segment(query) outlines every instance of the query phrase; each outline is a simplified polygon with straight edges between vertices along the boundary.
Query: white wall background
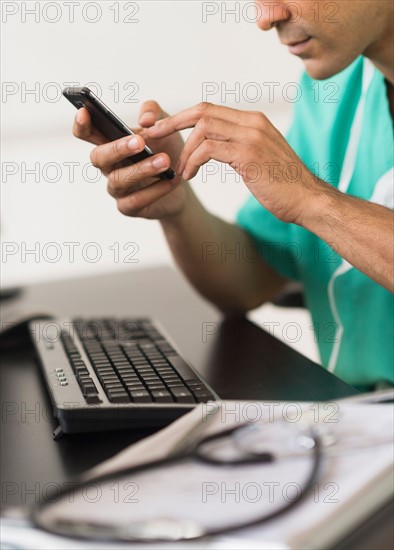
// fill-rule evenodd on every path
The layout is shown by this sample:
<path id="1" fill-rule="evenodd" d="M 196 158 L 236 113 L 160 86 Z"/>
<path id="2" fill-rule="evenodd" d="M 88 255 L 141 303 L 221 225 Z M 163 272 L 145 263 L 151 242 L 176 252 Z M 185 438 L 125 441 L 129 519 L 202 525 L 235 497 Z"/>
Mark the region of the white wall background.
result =
<path id="1" fill-rule="evenodd" d="M 263 34 L 254 23 L 253 2 L 152 1 L 129 2 L 113 0 L 94 2 L 84 0 L 64 2 L 44 1 L 38 2 L 2 1 L 2 183 L 1 190 L 2 284 L 6 286 L 35 281 L 41 281 L 172 262 L 157 222 L 126 218 L 119 213 L 113 200 L 106 192 L 106 183 L 89 164 L 90 145 L 72 138 L 71 127 L 74 114 L 73 108 L 60 94 L 62 88 L 69 83 L 89 84 L 130 126 L 135 125 L 140 105 L 144 100 L 154 98 L 169 112 L 174 113 L 204 99 L 243 109 L 264 111 L 283 133 L 289 125 L 295 89 L 289 83 L 298 81 L 301 64 L 280 45 L 275 32 Z M 211 167 L 218 174 L 208 176 L 202 172 L 193 180 L 193 187 L 208 209 L 231 221 L 248 192 L 233 174 L 222 174 L 218 164 Z M 138 250 L 133 257 L 134 263 L 124 262 L 134 247 L 122 250 L 127 243 L 136 243 Z M 204 97 L 203 88 L 208 81 L 218 93 Z M 271 83 L 276 83 L 274 97 L 270 97 Z M 29 250 L 35 250 L 37 254 L 25 254 Z M 74 245 L 74 259 L 69 251 Z"/>

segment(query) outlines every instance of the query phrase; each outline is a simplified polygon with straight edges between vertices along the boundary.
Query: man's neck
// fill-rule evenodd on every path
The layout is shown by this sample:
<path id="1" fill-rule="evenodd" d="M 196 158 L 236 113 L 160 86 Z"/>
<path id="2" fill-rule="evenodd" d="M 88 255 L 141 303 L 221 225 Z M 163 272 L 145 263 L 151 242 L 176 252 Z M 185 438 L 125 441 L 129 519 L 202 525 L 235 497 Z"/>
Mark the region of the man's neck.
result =
<path id="1" fill-rule="evenodd" d="M 392 21 L 390 27 L 382 38 L 378 42 L 373 44 L 364 52 L 364 56 L 368 58 L 374 65 L 385 77 L 387 85 L 387 93 L 391 115 L 394 122 L 394 53 L 393 49 L 394 31 Z"/>
<path id="2" fill-rule="evenodd" d="M 392 18 L 390 18 L 388 27 L 386 31 L 378 41 L 370 45 L 363 54 L 366 57 L 370 59 L 370 60 L 375 66 L 385 77 L 388 82 L 394 87 L 394 52 L 393 48 L 394 34 L 394 22 Z"/>

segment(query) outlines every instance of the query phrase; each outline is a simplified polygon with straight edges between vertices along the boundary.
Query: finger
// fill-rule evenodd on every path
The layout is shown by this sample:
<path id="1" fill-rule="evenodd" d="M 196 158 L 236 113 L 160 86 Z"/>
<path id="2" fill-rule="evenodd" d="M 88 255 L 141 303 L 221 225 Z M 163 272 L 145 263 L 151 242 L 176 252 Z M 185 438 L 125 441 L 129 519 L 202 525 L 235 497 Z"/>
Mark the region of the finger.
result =
<path id="1" fill-rule="evenodd" d="M 261 133 L 257 130 L 220 119 L 206 117 L 202 117 L 197 123 L 194 129 L 189 136 L 186 142 L 179 159 L 177 168 L 177 172 L 182 173 L 190 156 L 206 139 L 210 139 L 220 141 L 228 141 L 233 142 L 241 140 L 245 142 L 254 138 L 261 137 Z"/>
<path id="2" fill-rule="evenodd" d="M 133 192 L 150 185 L 158 180 L 160 174 L 170 167 L 170 157 L 165 153 L 161 153 L 128 167 L 118 169 L 111 172 L 108 177 L 108 191 L 113 197 L 118 198 L 125 196 Z M 172 182 L 172 187 L 175 185 Z"/>
<path id="3" fill-rule="evenodd" d="M 191 155 L 188 160 L 182 175 L 184 179 L 192 179 L 198 172 L 199 168 L 211 160 L 215 160 L 227 163 L 234 168 L 238 167 L 237 159 L 241 157 L 243 146 L 241 145 L 223 141 L 205 140 Z"/>
<path id="4" fill-rule="evenodd" d="M 204 117 L 217 118 L 245 126 L 254 127 L 261 127 L 267 118 L 262 113 L 243 111 L 203 102 L 189 109 L 183 111 L 175 115 L 160 120 L 153 126 L 147 130 L 149 136 L 156 139 L 164 137 L 184 129 L 194 127 L 200 119 Z"/>
<path id="5" fill-rule="evenodd" d="M 162 110 L 160 106 L 155 100 L 149 100 L 144 102 L 141 108 L 140 113 L 139 124 L 143 127 L 148 128 L 152 126 L 159 120 L 163 118 L 168 115 Z"/>
<path id="6" fill-rule="evenodd" d="M 173 182 L 159 180 L 149 187 L 145 189 L 122 198 L 118 199 L 117 203 L 119 211 L 125 215 L 130 216 L 136 216 L 141 215 L 144 210 L 157 201 L 175 189 Z"/>
<path id="7" fill-rule="evenodd" d="M 129 136 L 104 144 L 100 145 L 92 150 L 90 155 L 90 159 L 93 165 L 94 166 L 100 169 L 105 173 L 113 170 L 114 165 L 142 151 L 145 146 L 145 142 L 141 135 L 135 135 L 133 136 Z"/>
<path id="8" fill-rule="evenodd" d="M 78 110 L 74 120 L 73 129 L 72 129 L 74 136 L 78 138 L 86 141 L 91 143 L 95 145 L 100 145 L 108 142 L 109 140 L 100 132 L 93 126 L 91 122 L 91 118 L 90 114 L 86 108 L 82 108 Z"/>

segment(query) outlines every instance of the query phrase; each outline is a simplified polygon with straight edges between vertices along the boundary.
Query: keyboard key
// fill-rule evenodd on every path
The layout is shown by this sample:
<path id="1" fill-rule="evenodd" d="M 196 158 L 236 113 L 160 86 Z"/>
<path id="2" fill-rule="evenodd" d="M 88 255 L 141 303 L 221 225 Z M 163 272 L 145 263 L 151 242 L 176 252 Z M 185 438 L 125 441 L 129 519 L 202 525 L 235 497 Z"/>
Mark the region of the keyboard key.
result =
<path id="1" fill-rule="evenodd" d="M 138 343 L 132 342 L 123 342 L 121 346 L 124 350 L 125 351 L 132 351 L 138 349 L 137 344 Z"/>
<path id="2" fill-rule="evenodd" d="M 140 341 L 139 343 L 139 347 L 143 350 L 145 351 L 152 350 L 156 349 L 156 346 L 148 340 L 144 341 Z"/>
<path id="3" fill-rule="evenodd" d="M 112 391 L 108 391 L 107 395 L 109 400 L 112 402 L 117 403 L 126 403 L 130 402 L 130 398 L 125 390 L 121 391 L 122 390 L 110 390 Z"/>
<path id="4" fill-rule="evenodd" d="M 135 382 L 125 382 L 124 384 L 128 391 L 137 390 L 144 390 L 146 389 L 145 385 L 141 382 L 137 382 L 133 381 Z"/>
<path id="5" fill-rule="evenodd" d="M 123 363 L 123 358 L 118 358 L 112 357 L 110 354 L 110 358 L 113 365 L 117 366 L 121 366 L 125 363 Z M 128 364 L 127 362 L 126 364 Z"/>
<path id="6" fill-rule="evenodd" d="M 168 403 L 173 402 L 173 398 L 172 397 L 168 391 L 152 391 L 152 395 L 155 401 L 157 402 L 161 402 Z"/>
<path id="7" fill-rule="evenodd" d="M 190 387 L 201 386 L 205 387 L 202 382 L 200 382 L 202 381 L 196 378 L 194 379 L 190 379 L 187 381 L 187 385 Z"/>
<path id="8" fill-rule="evenodd" d="M 131 372 L 132 372 L 130 368 L 124 368 L 124 367 L 120 369 L 118 367 L 117 372 L 120 377 L 128 376 Z"/>
<path id="9" fill-rule="evenodd" d="M 171 376 L 165 375 L 163 375 L 161 376 L 166 383 L 171 383 L 178 382 L 184 385 L 184 382 L 177 376 L 169 375 Z"/>
<path id="10" fill-rule="evenodd" d="M 122 375 L 123 382 L 124 381 L 138 381 L 140 380 L 138 376 L 134 374 L 131 373 L 130 375 L 130 373 L 126 375 Z"/>
<path id="11" fill-rule="evenodd" d="M 76 376 L 78 380 L 80 383 L 84 383 L 84 382 L 92 380 L 90 376 L 89 371 L 86 375 L 86 373 L 78 373 Z"/>
<path id="12" fill-rule="evenodd" d="M 114 369 L 109 367 L 103 367 L 105 368 L 100 368 L 96 369 L 96 372 L 100 375 L 104 377 L 109 375 L 110 376 L 116 376 L 115 373 Z"/>
<path id="13" fill-rule="evenodd" d="M 150 395 L 147 391 L 143 390 L 138 390 L 136 391 L 132 390 L 134 391 L 130 391 L 130 396 L 132 400 L 132 401 L 141 403 L 146 402 L 152 402 L 152 399 Z"/>
<path id="14" fill-rule="evenodd" d="M 109 362 L 105 363 L 104 363 L 97 365 L 96 366 L 93 362 L 93 367 L 94 367 L 96 371 L 103 371 L 107 369 L 113 371 L 114 371 L 114 369 L 113 365 Z"/>
<path id="15" fill-rule="evenodd" d="M 134 367 L 136 371 L 137 372 L 141 374 L 143 373 L 144 374 L 153 373 L 155 372 L 153 368 L 152 367 L 148 365 L 144 366 L 135 365 L 135 367 Z"/>
<path id="16" fill-rule="evenodd" d="M 148 394 L 149 398 L 146 401 L 147 402 L 152 400 L 150 396 L 145 387 L 137 387 L 133 388 L 127 388 L 127 390 L 130 396 L 131 400 L 131 401 L 135 401 L 134 395 L 141 394 L 141 399 L 145 400 L 145 394 Z M 140 402 L 145 402 L 144 400 Z M 137 398 L 138 400 L 138 395 Z"/>
<path id="17" fill-rule="evenodd" d="M 177 387 L 171 388 L 171 391 L 174 396 L 176 401 L 178 402 L 189 403 L 195 403 L 195 400 L 193 396 L 189 390 L 185 387 L 183 386 L 179 386 L 181 387 Z"/>
<path id="18" fill-rule="evenodd" d="M 81 365 L 85 365 L 85 361 L 83 360 L 81 356 L 77 357 L 70 357 L 69 359 L 72 365 L 76 366 Z"/>
<path id="19" fill-rule="evenodd" d="M 134 386 L 143 385 L 141 381 L 142 380 L 136 379 L 133 379 L 129 380 L 122 380 L 123 384 L 127 385 L 125 386 L 130 386 L 130 387 Z"/>
<path id="20" fill-rule="evenodd" d="M 97 391 L 96 385 L 95 384 L 92 378 L 90 376 L 88 377 L 83 377 L 82 382 L 83 386 L 87 388 L 89 387 L 89 388 L 91 387 L 95 389 Z"/>
<path id="21" fill-rule="evenodd" d="M 87 368 L 85 367 L 77 367 L 74 372 L 78 376 L 90 376 L 90 374 Z"/>
<path id="22" fill-rule="evenodd" d="M 93 379 L 86 379 L 84 380 L 79 382 L 80 387 L 83 394 L 85 394 L 89 393 L 89 390 L 92 389 L 92 392 L 90 393 L 94 393 L 94 389 L 92 385 L 90 384 L 94 384 L 92 380 Z"/>
<path id="23" fill-rule="evenodd" d="M 130 364 L 129 360 L 123 355 L 122 356 L 122 357 L 114 359 L 113 360 L 114 363 L 118 366 L 129 366 Z"/>
<path id="24" fill-rule="evenodd" d="M 124 382 L 140 382 L 141 378 L 138 376 L 132 373 L 131 373 L 121 376 L 121 377 Z"/>
<path id="25" fill-rule="evenodd" d="M 96 360 L 91 357 L 91 362 L 92 362 L 96 368 L 102 367 L 105 366 L 111 366 L 111 362 L 107 359 L 104 359 Z"/>
<path id="26" fill-rule="evenodd" d="M 118 381 L 119 379 L 119 378 L 115 373 L 114 371 L 110 371 L 107 373 L 99 373 L 101 374 L 101 378 L 106 381 Z"/>
<path id="27" fill-rule="evenodd" d="M 180 378 L 175 372 L 165 373 L 161 373 L 160 371 L 160 376 L 161 376 L 165 379 L 170 381 L 171 380 L 180 380 Z"/>
<path id="28" fill-rule="evenodd" d="M 166 389 L 165 385 L 161 383 L 156 383 L 156 382 L 154 383 L 149 383 L 147 384 L 148 388 L 150 391 L 159 390 L 166 390 Z"/>
<path id="29" fill-rule="evenodd" d="M 98 394 L 98 390 L 93 381 L 89 382 L 91 383 L 85 383 L 82 387 L 82 391 L 84 395 Z"/>
<path id="30" fill-rule="evenodd" d="M 215 400 L 215 398 L 213 394 L 206 389 L 204 390 L 202 390 L 193 392 L 193 394 L 198 402 L 206 402 L 210 400 Z"/>
<path id="31" fill-rule="evenodd" d="M 107 380 L 103 379 L 101 380 L 105 388 L 114 387 L 118 387 L 116 386 L 122 387 L 122 384 L 119 379 L 115 379 Z"/>
<path id="32" fill-rule="evenodd" d="M 187 385 L 188 386 L 190 391 L 195 395 L 195 393 L 200 391 L 204 392 L 208 390 L 207 389 L 204 385 L 200 384 L 200 385 L 191 386 L 188 382 Z"/>
<path id="33" fill-rule="evenodd" d="M 176 374 L 174 370 L 172 369 L 164 369 L 158 368 L 156 369 L 159 374 L 163 376 L 169 376 L 174 375 Z"/>
<path id="34" fill-rule="evenodd" d="M 183 388 L 187 389 L 184 383 L 180 380 L 178 381 L 180 382 L 166 382 L 166 387 L 167 385 L 170 389 L 171 390 L 174 388 Z"/>
<path id="35" fill-rule="evenodd" d="M 102 403 L 102 401 L 97 394 L 90 394 L 85 396 L 85 399 L 88 404 L 97 404 Z"/>
<path id="36" fill-rule="evenodd" d="M 176 355 L 167 356 L 167 358 L 175 369 L 185 381 L 197 378 L 195 373 L 180 356 Z"/>
<path id="37" fill-rule="evenodd" d="M 102 384 L 106 392 L 112 390 L 119 389 L 123 389 L 123 386 L 120 381 L 116 381 L 118 382 L 111 382 L 107 383 L 103 382 Z"/>

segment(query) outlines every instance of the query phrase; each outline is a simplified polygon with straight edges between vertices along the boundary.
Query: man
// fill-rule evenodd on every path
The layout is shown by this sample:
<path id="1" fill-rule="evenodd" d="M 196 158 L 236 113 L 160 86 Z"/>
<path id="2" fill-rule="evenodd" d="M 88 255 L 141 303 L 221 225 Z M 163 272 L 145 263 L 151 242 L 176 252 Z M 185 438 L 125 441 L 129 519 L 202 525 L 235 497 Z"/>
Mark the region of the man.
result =
<path id="1" fill-rule="evenodd" d="M 91 161 L 108 176 L 108 188 L 122 214 L 159 220 L 178 265 L 198 291 L 223 311 L 246 312 L 273 298 L 290 279 L 302 282 L 307 304 L 311 311 L 323 365 L 350 383 L 366 389 L 381 383 L 394 383 L 393 328 L 394 245 L 393 226 L 393 121 L 394 103 L 393 0 L 342 0 L 335 3 L 311 0 L 288 3 L 257 1 L 258 27 L 264 31 L 276 27 L 281 42 L 303 59 L 306 70 L 301 82 L 303 95 L 296 107 L 293 124 L 286 141 L 262 113 L 244 111 L 203 103 L 170 117 L 152 100 L 142 106 L 138 136 L 109 143 L 91 127 L 88 111 L 82 109 L 77 113 L 73 134 L 98 146 L 91 153 Z M 230 164 L 240 175 L 252 194 L 238 215 L 237 224 L 228 224 L 208 212 L 198 200 L 187 182 L 210 159 Z M 229 259 L 224 263 L 216 254 L 202 259 L 203 243 L 226 244 L 227 249 L 257 245 L 260 254 L 257 261 L 249 261 L 245 254 L 240 262 Z M 142 150 L 145 143 L 162 152 L 140 163 L 132 170 L 118 164 L 125 158 Z M 336 90 L 338 102 L 316 98 L 316 81 L 329 78 L 323 90 Z M 177 176 L 173 181 L 159 181 L 157 175 L 171 165 L 176 166 Z M 186 128 L 194 128 L 184 146 L 178 131 Z"/>

